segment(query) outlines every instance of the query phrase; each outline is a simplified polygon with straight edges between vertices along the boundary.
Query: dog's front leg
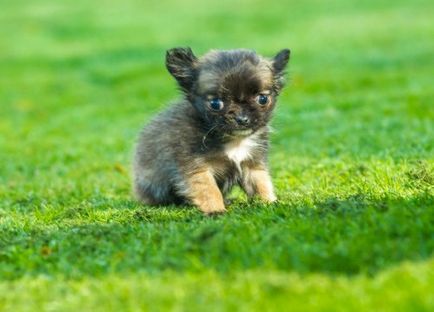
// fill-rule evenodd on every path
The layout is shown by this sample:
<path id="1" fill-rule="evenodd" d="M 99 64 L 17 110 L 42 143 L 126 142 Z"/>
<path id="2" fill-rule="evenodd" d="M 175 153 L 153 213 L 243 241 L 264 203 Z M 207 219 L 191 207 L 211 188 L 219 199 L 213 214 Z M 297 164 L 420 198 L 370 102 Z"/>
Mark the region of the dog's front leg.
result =
<path id="1" fill-rule="evenodd" d="M 269 203 L 276 202 L 277 198 L 274 192 L 273 186 L 270 175 L 267 169 L 261 166 L 262 167 L 247 167 L 243 168 L 243 173 L 241 186 L 249 197 L 257 196 L 263 201 Z"/>
<path id="2" fill-rule="evenodd" d="M 223 197 L 212 174 L 207 170 L 203 171 L 189 174 L 186 180 L 186 184 L 182 192 L 189 200 L 203 212 L 207 214 L 221 213 L 226 211 Z"/>

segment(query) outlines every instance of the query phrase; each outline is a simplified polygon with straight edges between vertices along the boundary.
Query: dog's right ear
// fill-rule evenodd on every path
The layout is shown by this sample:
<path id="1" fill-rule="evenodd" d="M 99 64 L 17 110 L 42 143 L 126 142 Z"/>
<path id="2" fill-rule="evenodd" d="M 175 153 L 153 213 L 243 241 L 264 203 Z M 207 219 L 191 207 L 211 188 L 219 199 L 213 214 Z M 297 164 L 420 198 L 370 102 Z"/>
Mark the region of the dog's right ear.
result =
<path id="1" fill-rule="evenodd" d="M 189 92 L 193 84 L 195 76 L 195 71 L 194 66 L 197 61 L 196 57 L 192 52 L 191 48 L 187 47 L 188 48 L 175 48 L 171 49 L 166 52 L 166 66 L 168 70 L 177 81 L 183 92 Z"/>

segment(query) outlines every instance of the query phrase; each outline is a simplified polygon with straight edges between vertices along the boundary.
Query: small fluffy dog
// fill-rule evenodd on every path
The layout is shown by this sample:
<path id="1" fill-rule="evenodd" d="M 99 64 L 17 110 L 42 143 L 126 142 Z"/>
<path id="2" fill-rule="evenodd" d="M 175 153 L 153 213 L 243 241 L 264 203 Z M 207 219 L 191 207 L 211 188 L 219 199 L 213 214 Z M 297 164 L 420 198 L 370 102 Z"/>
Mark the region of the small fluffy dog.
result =
<path id="1" fill-rule="evenodd" d="M 250 50 L 211 51 L 198 59 L 189 48 L 173 48 L 166 53 L 166 67 L 177 81 L 184 97 L 165 111 L 156 116 L 141 132 L 136 149 L 134 164 L 134 187 L 136 195 L 143 203 L 155 205 L 191 203 L 207 214 L 225 212 L 225 197 L 234 185 L 240 185 L 249 197 L 257 196 L 266 202 L 274 202 L 276 198 L 268 170 L 267 159 L 269 123 L 278 96 L 284 84 L 284 70 L 288 62 L 290 53 L 288 49 L 281 50 L 272 60 L 262 57 Z"/>

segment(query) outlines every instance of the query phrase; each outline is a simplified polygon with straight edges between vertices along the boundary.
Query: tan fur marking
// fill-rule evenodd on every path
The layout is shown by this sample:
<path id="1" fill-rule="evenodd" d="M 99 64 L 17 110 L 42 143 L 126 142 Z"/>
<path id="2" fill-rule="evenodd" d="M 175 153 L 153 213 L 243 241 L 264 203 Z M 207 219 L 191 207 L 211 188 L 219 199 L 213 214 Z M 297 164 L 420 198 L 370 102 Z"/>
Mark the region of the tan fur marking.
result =
<path id="1" fill-rule="evenodd" d="M 187 178 L 187 182 L 189 186 L 189 190 L 187 195 L 194 205 L 195 205 L 203 212 L 207 214 L 220 213 L 226 211 L 224 203 L 223 197 L 218 187 L 214 178 L 209 170 L 198 172 L 193 174 Z"/>
<path id="2" fill-rule="evenodd" d="M 258 195 L 260 199 L 266 202 L 270 203 L 275 201 L 278 199 L 274 193 L 273 187 L 270 175 L 267 170 L 261 169 L 247 169 L 248 171 L 246 175 L 245 174 L 244 188 L 247 194 L 251 196 Z"/>

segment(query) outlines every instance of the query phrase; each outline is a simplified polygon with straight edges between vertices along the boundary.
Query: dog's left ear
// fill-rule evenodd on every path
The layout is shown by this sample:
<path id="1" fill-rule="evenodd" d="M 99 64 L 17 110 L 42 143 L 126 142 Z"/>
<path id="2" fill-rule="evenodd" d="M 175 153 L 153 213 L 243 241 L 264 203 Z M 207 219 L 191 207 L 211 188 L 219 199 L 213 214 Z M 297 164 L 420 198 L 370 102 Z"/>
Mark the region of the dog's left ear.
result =
<path id="1" fill-rule="evenodd" d="M 272 67 L 274 79 L 275 83 L 274 82 L 276 92 L 278 93 L 280 92 L 284 85 L 284 79 L 285 69 L 288 63 L 290 56 L 290 50 L 288 49 L 284 49 L 282 50 L 276 54 L 272 60 Z"/>
<path id="2" fill-rule="evenodd" d="M 196 56 L 192 52 L 191 48 L 187 47 L 188 48 L 175 48 L 171 49 L 166 52 L 166 66 L 168 70 L 177 81 L 182 91 L 189 93 L 188 92 L 190 91 L 194 81 L 195 72 L 194 65 L 197 60 Z"/>
<path id="3" fill-rule="evenodd" d="M 288 49 L 284 49 L 277 53 L 272 60 L 272 64 L 275 75 L 279 75 L 284 73 L 283 72 L 289 60 L 290 56 L 290 50 Z"/>

